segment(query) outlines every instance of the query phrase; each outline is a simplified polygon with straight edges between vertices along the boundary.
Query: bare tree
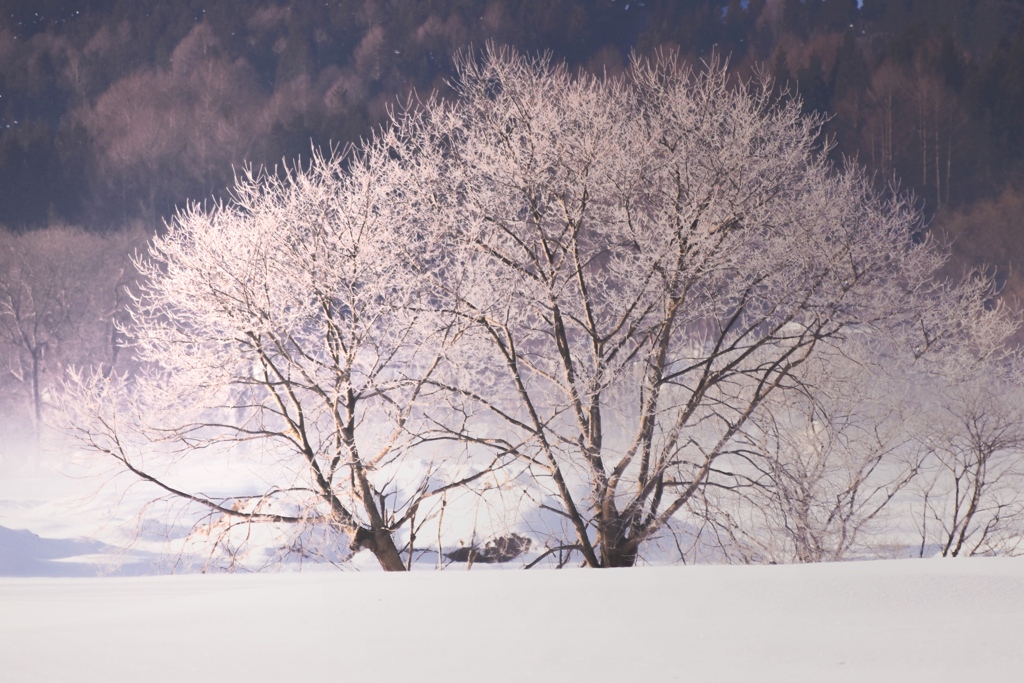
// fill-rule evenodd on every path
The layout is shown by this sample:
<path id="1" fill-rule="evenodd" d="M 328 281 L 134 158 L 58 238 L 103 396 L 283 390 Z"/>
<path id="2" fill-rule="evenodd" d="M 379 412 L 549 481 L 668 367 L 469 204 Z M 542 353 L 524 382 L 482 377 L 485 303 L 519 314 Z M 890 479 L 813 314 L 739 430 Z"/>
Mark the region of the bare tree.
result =
<path id="1" fill-rule="evenodd" d="M 72 227 L 54 226 L 46 229 L 17 234 L 0 231 L 0 353 L 4 378 L 22 388 L 20 404 L 28 407 L 27 411 L 14 411 L 31 423 L 37 439 L 44 420 L 48 394 L 64 379 L 65 368 L 70 365 L 112 364 L 118 350 L 110 342 L 117 297 L 118 283 L 122 283 L 131 237 L 128 233 L 105 236 L 93 235 Z"/>
<path id="2" fill-rule="evenodd" d="M 488 476 L 489 464 L 471 467 L 451 453 L 441 462 L 432 462 L 426 450 L 410 453 L 431 388 L 429 381 L 460 331 L 429 307 L 428 281 L 418 269 L 424 263 L 442 264 L 447 257 L 418 236 L 401 217 L 410 210 L 402 189 L 407 183 L 400 159 L 408 155 L 392 141 L 373 140 L 348 156 L 314 156 L 307 168 L 297 164 L 281 175 L 248 173 L 237 179 L 232 202 L 208 208 L 195 205 L 179 213 L 138 264 L 144 282 L 123 331 L 149 372 L 133 378 L 82 373 L 69 385 L 66 401 L 71 432 L 91 450 L 113 458 L 116 467 L 155 487 L 159 493 L 205 511 L 192 536 L 204 536 L 211 557 L 224 550 L 232 562 L 242 561 L 260 526 L 285 530 L 275 558 L 318 537 L 320 547 L 347 538 L 352 548 L 369 550 L 386 571 L 408 568 L 417 531 L 431 515 L 430 505 L 448 490 Z M 213 495 L 175 475 L 176 464 L 240 459 L 254 479 Z"/>
<path id="3" fill-rule="evenodd" d="M 732 476 L 729 485 L 706 489 L 688 506 L 693 514 L 716 532 L 708 539 L 721 539 L 716 549 L 720 555 L 746 562 L 817 562 L 876 556 L 890 550 L 886 535 L 898 512 L 890 503 L 913 482 L 921 469 L 921 453 L 906 425 L 914 410 L 915 377 L 876 356 L 877 344 L 859 350 L 847 341 L 842 351 L 824 348 L 804 367 L 800 392 L 772 395 L 738 435 L 733 453 L 725 455 L 717 469 Z"/>
<path id="4" fill-rule="evenodd" d="M 1024 541 L 1024 415 L 1021 410 L 1021 385 L 1018 371 L 1009 371 L 995 362 L 976 367 L 968 377 L 961 374 L 933 396 L 925 423 L 919 426 L 920 441 L 927 454 L 925 475 L 919 484 L 919 528 L 921 535 L 920 554 L 933 553 L 954 557 L 981 554 L 1016 554 Z"/>
<path id="5" fill-rule="evenodd" d="M 706 487 L 735 485 L 719 464 L 742 447 L 744 432 L 772 396 L 803 395 L 801 368 L 825 346 L 839 347 L 852 329 L 898 341 L 901 351 L 923 353 L 951 342 L 971 320 L 984 316 L 983 287 L 970 283 L 959 289 L 932 280 L 944 257 L 930 242 L 920 240 L 920 217 L 907 200 L 878 193 L 859 169 L 832 167 L 818 136 L 821 119 L 802 115 L 798 100 L 777 101 L 767 80 L 733 85 L 717 62 L 695 73 L 669 57 L 634 65 L 626 78 L 574 77 L 545 57 L 530 59 L 492 48 L 479 61 L 467 55 L 459 64 L 458 101 L 424 117 L 422 148 L 434 145 L 439 167 L 428 191 L 433 203 L 430 218 L 457 257 L 436 283 L 451 309 L 472 325 L 458 342 L 459 367 L 434 379 L 464 402 L 465 421 L 440 432 L 517 459 L 538 506 L 563 521 L 545 541 L 552 552 L 575 551 L 589 567 L 633 566 L 644 543 L 655 538 Z"/>
<path id="6" fill-rule="evenodd" d="M 844 404 L 843 384 L 870 381 L 837 360 L 874 352 L 877 364 L 922 362 L 962 347 L 981 359 L 1014 328 L 983 276 L 955 284 L 935 279 L 945 255 L 922 235 L 922 221 L 911 200 L 879 189 L 855 165 L 835 167 L 819 135 L 822 118 L 802 114 L 798 99 L 777 99 L 767 78 L 734 85 L 717 61 L 695 73 L 669 55 L 635 64 L 621 77 L 572 76 L 564 66 L 490 47 L 479 60 L 467 54 L 458 62 L 457 98 L 397 114 L 388 128 L 346 159 L 315 157 L 307 170 L 240 178 L 230 204 L 181 212 L 139 266 L 146 280 L 125 331 L 151 372 L 129 384 L 97 374 L 80 376 L 68 396 L 86 411 L 70 421 L 81 440 L 135 476 L 209 512 L 213 545 L 241 553 L 254 523 L 338 530 L 392 571 L 409 567 L 420 525 L 444 508 L 452 489 L 469 490 L 487 506 L 493 529 L 472 530 L 466 560 L 500 547 L 497 536 L 480 551 L 475 540 L 500 531 L 504 551 L 541 540 L 532 562 L 578 560 L 592 567 L 632 566 L 647 545 L 665 536 L 713 492 L 759 486 L 763 525 L 793 529 L 786 551 L 804 560 L 846 556 L 910 475 L 886 469 L 901 433 L 872 399 Z M 272 463 L 259 486 L 213 496 L 176 483 L 167 462 L 243 452 L 247 446 Z"/>

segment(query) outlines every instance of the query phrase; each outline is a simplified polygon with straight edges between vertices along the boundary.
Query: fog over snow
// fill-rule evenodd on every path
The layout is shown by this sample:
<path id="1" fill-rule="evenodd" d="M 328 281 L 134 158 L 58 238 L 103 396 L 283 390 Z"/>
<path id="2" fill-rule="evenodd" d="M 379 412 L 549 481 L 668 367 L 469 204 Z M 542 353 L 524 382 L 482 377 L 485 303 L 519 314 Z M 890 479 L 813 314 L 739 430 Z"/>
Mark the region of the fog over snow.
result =
<path id="1" fill-rule="evenodd" d="M 452 681 L 586 680 L 595 681 L 915 681 L 1016 680 L 1024 669 L 1024 558 L 927 559 L 784 566 L 685 566 L 606 570 L 492 570 L 480 565 L 391 576 L 373 568 L 374 562 L 355 562 L 356 572 L 288 563 L 280 573 L 85 577 L 90 574 L 164 572 L 157 542 L 140 542 L 127 554 L 115 552 L 120 525 L 109 520 L 111 496 L 85 496 L 96 481 L 70 479 L 40 464 L 0 478 L 0 654 L 4 681 L 277 681 L 298 679 Z M 127 500 L 118 510 L 123 524 L 132 508 Z"/>

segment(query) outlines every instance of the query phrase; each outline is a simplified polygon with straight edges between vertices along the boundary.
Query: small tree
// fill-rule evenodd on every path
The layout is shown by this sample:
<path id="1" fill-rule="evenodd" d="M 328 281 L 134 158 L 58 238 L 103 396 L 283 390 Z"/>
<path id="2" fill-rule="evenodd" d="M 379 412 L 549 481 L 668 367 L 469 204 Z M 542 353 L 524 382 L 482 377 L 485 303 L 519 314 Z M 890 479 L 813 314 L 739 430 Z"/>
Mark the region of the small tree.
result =
<path id="1" fill-rule="evenodd" d="M 687 507 L 715 533 L 708 537 L 722 540 L 714 552 L 746 562 L 821 562 L 876 555 L 884 551 L 878 541 L 894 521 L 890 503 L 913 482 L 921 469 L 921 453 L 905 424 L 914 418 L 915 377 L 878 358 L 877 344 L 858 349 L 847 340 L 842 349 L 823 349 L 805 367 L 800 382 L 805 393 L 779 392 L 766 401 L 736 438 L 734 450 L 721 459 L 720 478 L 731 475 L 730 485 L 708 488 Z"/>
<path id="2" fill-rule="evenodd" d="M 1019 371 L 1007 371 L 1000 361 L 976 364 L 970 376 L 960 372 L 932 400 L 926 424 L 920 426 L 919 440 L 927 456 L 924 462 L 925 471 L 919 486 L 921 555 L 930 552 L 953 557 L 980 554 L 1016 554 L 1024 543 L 1024 415 L 1021 408 L 1022 395 Z"/>
<path id="3" fill-rule="evenodd" d="M 111 336 L 119 286 L 123 284 L 128 248 L 132 241 L 131 233 L 99 236 L 68 226 L 52 226 L 48 228 L 19 234 L 0 230 L 0 372 L 3 376 L 0 390 L 16 384 L 22 391 L 7 390 L 3 393 L 20 394 L 18 403 L 28 409 L 12 411 L 31 424 L 37 440 L 43 424 L 48 401 L 47 394 L 62 383 L 67 365 L 103 364 L 109 370 L 118 352 Z"/>
<path id="4" fill-rule="evenodd" d="M 245 551 L 255 523 L 284 526 L 291 534 L 277 545 L 303 550 L 312 527 L 346 535 L 354 549 L 368 549 L 385 570 L 404 570 L 411 559 L 416 530 L 430 514 L 425 500 L 488 474 L 488 467 L 462 468 L 457 458 L 447 458 L 442 467 L 410 452 L 433 375 L 457 335 L 457 328 L 429 310 L 429 289 L 419 266 L 445 260 L 404 222 L 406 179 L 397 147 L 375 139 L 347 157 L 315 155 L 307 168 L 297 165 L 280 175 L 247 173 L 237 181 L 232 202 L 207 208 L 196 205 L 180 212 L 137 265 L 144 280 L 124 332 L 147 371 L 134 378 L 80 374 L 68 389 L 69 426 L 80 441 L 167 495 L 206 511 L 211 524 L 199 528 L 209 535 L 212 549 L 227 550 L 233 559 Z M 176 481 L 173 465 L 182 459 L 237 457 L 248 452 L 247 471 L 259 470 L 262 479 L 216 496 Z M 401 557 L 403 537 L 410 559 Z"/>

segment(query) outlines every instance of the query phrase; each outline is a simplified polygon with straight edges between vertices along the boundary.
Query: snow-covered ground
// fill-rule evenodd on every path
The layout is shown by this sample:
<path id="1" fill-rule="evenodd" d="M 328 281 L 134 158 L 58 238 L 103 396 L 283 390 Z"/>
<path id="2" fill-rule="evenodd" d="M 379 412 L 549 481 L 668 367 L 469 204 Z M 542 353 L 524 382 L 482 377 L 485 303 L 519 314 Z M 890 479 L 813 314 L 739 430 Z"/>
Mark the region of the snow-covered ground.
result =
<path id="1" fill-rule="evenodd" d="M 360 572 L 286 564 L 275 574 L 129 576 L 167 571 L 158 561 L 166 532 L 119 551 L 136 501 L 132 489 L 94 496 L 96 481 L 72 479 L 46 463 L 0 476 L 0 681 L 87 682 L 352 680 L 357 681 L 921 681 L 1024 680 L 1024 558 L 908 560 L 796 566 L 679 566 L 596 571 L 579 569 L 518 571 L 451 565 L 444 571 L 418 571 L 402 576 L 372 571 L 373 562 L 355 562 Z"/>
<path id="2" fill-rule="evenodd" d="M 100 478 L 81 475 L 81 470 L 64 466 L 44 458 L 17 468 L 0 468 L 0 577 L 75 577 L 120 574 L 149 574 L 163 571 L 160 560 L 164 539 L 149 541 L 130 538 L 136 526 L 131 518 L 138 512 L 142 499 L 132 491 L 119 491 L 103 486 Z"/>
<path id="3" fill-rule="evenodd" d="M 0 663 L 3 681 L 292 681 L 815 681 L 1016 681 L 1024 677 L 1024 559 L 914 560 L 795 566 L 686 566 L 627 570 L 451 571 L 389 575 L 378 572 L 311 572 L 264 575 L 197 575 L 134 578 L 0 579 Z"/>

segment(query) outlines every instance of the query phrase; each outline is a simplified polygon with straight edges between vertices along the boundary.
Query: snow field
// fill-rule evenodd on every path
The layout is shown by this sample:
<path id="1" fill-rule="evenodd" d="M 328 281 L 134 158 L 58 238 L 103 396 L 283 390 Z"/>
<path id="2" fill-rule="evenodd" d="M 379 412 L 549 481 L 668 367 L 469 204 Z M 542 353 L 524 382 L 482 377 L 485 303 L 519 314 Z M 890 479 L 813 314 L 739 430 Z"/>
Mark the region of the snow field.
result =
<path id="1" fill-rule="evenodd" d="M 391 681 L 912 681 L 1019 680 L 1024 672 L 1024 559 L 976 558 L 779 566 L 686 566 L 611 570 L 414 572 L 408 575 L 327 571 L 254 575 L 196 575 L 132 578 L 48 579 L 0 579 L 0 656 L 5 681 L 89 682 L 94 681 L 286 681 L 290 680 Z"/>

